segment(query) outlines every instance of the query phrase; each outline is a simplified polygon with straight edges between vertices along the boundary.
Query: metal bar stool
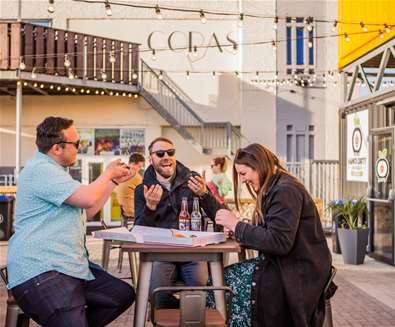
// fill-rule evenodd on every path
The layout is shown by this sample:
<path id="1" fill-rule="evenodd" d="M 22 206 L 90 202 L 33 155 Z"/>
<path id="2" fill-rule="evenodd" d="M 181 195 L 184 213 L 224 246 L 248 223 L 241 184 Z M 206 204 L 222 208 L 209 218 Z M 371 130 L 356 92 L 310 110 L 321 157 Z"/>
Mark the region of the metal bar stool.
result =
<path id="1" fill-rule="evenodd" d="M 29 327 L 29 323 L 30 319 L 20 308 L 17 304 L 10 290 L 7 290 L 8 295 L 7 302 L 7 306 L 5 323 L 4 327 Z M 2 266 L 0 269 L 0 274 L 1 278 L 6 286 L 8 283 L 7 266 Z"/>

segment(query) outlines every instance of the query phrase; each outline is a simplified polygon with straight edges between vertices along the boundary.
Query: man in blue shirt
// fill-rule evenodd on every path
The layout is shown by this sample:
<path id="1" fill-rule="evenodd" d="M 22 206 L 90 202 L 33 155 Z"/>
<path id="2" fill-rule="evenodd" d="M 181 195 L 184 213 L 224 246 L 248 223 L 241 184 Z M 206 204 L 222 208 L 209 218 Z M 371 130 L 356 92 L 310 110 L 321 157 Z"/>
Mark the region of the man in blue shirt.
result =
<path id="1" fill-rule="evenodd" d="M 125 282 L 112 276 L 96 265 L 90 263 L 85 244 L 85 223 L 82 213 L 84 209 L 88 219 L 94 216 L 106 202 L 116 184 L 126 181 L 136 173 L 117 161 L 112 162 L 96 180 L 87 186 L 71 178 L 66 169 L 76 162 L 80 139 L 72 120 L 58 117 L 47 117 L 37 128 L 36 144 L 39 149 L 26 164 L 20 176 L 16 200 L 15 225 L 15 233 L 9 241 L 8 260 L 9 288 L 23 311 L 42 326 L 69 327 L 105 326 L 127 309 L 134 301 L 135 293 L 132 287 Z"/>

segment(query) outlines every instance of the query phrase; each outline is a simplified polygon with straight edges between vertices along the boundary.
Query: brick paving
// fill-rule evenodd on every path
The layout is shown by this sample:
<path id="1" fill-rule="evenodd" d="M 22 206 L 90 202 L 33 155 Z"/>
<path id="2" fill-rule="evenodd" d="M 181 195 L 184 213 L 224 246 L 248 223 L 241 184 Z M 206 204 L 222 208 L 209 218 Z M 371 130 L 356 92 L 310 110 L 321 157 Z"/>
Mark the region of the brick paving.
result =
<path id="1" fill-rule="evenodd" d="M 335 281 L 339 287 L 335 296 L 332 300 L 332 306 L 334 326 L 344 327 L 347 326 L 378 326 L 382 327 L 391 326 L 395 326 L 395 267 L 379 263 L 370 258 L 366 258 L 364 265 L 356 266 L 352 266 L 343 264 L 341 256 L 334 254 L 333 257 L 335 266 L 339 269 Z M 117 270 L 116 265 L 118 252 L 115 249 L 111 254 L 110 266 L 109 271 L 119 277 L 125 278 L 131 275 L 128 269 L 126 255 L 123 264 L 123 268 L 121 274 Z M 133 314 L 134 306 L 108 326 L 115 327 L 133 326 Z M 100 262 L 101 252 L 101 241 L 88 238 L 88 246 L 92 260 L 96 262 Z M 4 326 L 6 305 L 6 292 L 5 288 L 2 284 L 0 287 L 0 326 Z M 0 242 L 0 265 L 4 264 L 6 260 L 7 242 Z M 34 322 L 29 326 L 38 326 Z M 146 326 L 152 326 L 148 322 Z"/>

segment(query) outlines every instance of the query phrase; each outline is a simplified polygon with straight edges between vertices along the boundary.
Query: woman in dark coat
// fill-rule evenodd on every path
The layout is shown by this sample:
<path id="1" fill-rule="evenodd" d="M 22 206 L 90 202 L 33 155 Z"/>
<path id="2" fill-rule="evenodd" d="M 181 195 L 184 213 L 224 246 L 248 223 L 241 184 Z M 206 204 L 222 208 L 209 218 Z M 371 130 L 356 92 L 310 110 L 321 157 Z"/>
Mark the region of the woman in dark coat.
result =
<path id="1" fill-rule="evenodd" d="M 330 274 L 331 264 L 331 256 L 329 251 L 315 204 L 303 185 L 280 164 L 278 158 L 267 148 L 259 144 L 252 144 L 237 151 L 233 166 L 235 199 L 238 208 L 238 191 L 239 182 L 246 184 L 248 190 L 257 201 L 252 224 L 240 222 L 232 211 L 222 209 L 217 212 L 216 223 L 221 225 L 230 233 L 234 233 L 236 240 L 244 246 L 259 251 L 259 257 L 229 267 L 225 272 L 225 279 L 235 291 L 236 295 L 232 304 L 233 314 L 231 321 L 231 326 L 287 326 L 322 326 L 324 319 L 324 304 L 323 291 Z"/>

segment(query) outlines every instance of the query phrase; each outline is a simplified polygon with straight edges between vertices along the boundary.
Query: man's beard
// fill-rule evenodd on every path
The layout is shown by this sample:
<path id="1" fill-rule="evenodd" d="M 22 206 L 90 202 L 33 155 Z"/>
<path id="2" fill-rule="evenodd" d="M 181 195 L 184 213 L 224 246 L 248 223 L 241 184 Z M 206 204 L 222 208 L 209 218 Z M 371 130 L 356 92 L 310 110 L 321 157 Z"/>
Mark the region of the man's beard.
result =
<path id="1" fill-rule="evenodd" d="M 160 164 L 157 165 L 154 165 L 154 168 L 157 173 L 164 178 L 167 179 L 173 176 L 175 171 L 175 168 L 174 163 L 171 168 L 164 168 L 160 166 Z"/>

